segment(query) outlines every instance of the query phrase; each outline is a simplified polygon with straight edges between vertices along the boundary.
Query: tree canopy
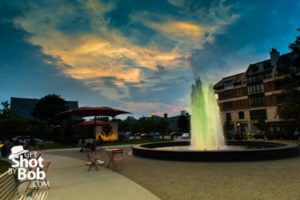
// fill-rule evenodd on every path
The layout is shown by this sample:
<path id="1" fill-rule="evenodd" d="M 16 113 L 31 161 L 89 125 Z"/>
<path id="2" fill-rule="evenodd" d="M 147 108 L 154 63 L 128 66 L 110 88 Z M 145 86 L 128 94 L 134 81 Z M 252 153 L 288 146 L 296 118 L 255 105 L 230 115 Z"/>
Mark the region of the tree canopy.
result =
<path id="1" fill-rule="evenodd" d="M 180 115 L 179 119 L 178 117 L 177 125 L 180 131 L 185 132 L 189 132 L 190 130 L 190 122 L 187 116 L 185 115 Z"/>
<path id="2" fill-rule="evenodd" d="M 5 102 L 1 102 L 2 108 L 1 110 L 0 108 L 0 119 L 4 119 L 9 118 L 14 116 L 14 113 L 11 111 L 9 102 L 7 101 L 3 101 Z"/>
<path id="3" fill-rule="evenodd" d="M 49 122 L 53 121 L 56 117 L 57 114 L 64 111 L 68 109 L 68 108 L 66 105 L 66 101 L 58 95 L 54 94 L 50 94 L 43 97 L 38 101 L 33 110 L 32 115 L 36 118 L 43 120 L 47 120 Z"/>
<path id="4" fill-rule="evenodd" d="M 300 80 L 297 71 L 289 70 L 288 69 L 286 76 L 283 81 L 283 100 L 282 102 L 278 104 L 277 111 L 278 114 L 281 119 L 288 120 L 296 121 L 296 125 L 300 123 L 300 92 L 299 88 L 300 84 Z M 289 47 L 295 54 L 296 52 L 296 59 L 300 60 L 300 35 L 298 35 L 293 43 L 290 44 Z M 300 62 L 295 62 L 296 67 L 295 65 L 294 67 L 299 69 L 300 67 Z M 300 31 L 300 29 L 297 30 Z"/>
<path id="5" fill-rule="evenodd" d="M 293 51 L 299 53 L 300 53 L 300 35 L 298 35 L 295 40 L 295 41 L 290 44 L 289 43 L 289 48 Z M 297 31 L 300 32 L 300 28 L 298 28 Z"/>

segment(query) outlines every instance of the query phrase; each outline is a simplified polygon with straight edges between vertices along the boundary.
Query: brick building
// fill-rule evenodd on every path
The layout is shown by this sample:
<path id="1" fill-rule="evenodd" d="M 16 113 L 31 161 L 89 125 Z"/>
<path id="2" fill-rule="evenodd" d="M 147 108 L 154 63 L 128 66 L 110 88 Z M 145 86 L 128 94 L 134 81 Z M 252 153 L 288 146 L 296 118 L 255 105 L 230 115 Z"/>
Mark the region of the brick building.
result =
<path id="1" fill-rule="evenodd" d="M 218 83 L 214 85 L 215 92 L 218 94 L 218 103 L 220 108 L 223 125 L 226 120 L 232 120 L 235 131 L 245 134 L 250 132 L 254 134 L 258 132 L 256 126 L 259 120 L 265 120 L 266 126 L 266 131 L 271 134 L 274 134 L 282 132 L 292 131 L 294 130 L 286 130 L 288 126 L 287 123 L 280 119 L 277 113 L 277 105 L 288 98 L 283 97 L 283 81 L 286 76 L 288 71 L 294 73 L 300 77 L 300 56 L 292 52 L 281 56 L 277 50 L 273 49 L 270 53 L 270 59 L 250 65 L 245 72 L 222 78 Z M 289 127 L 292 129 L 295 127 Z"/>

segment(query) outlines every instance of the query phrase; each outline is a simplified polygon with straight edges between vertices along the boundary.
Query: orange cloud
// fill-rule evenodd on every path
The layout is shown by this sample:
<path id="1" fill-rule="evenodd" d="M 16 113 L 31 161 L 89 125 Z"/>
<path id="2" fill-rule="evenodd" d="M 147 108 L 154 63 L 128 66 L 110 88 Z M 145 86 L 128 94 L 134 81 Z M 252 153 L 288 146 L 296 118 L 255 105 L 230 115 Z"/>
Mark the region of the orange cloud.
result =
<path id="1" fill-rule="evenodd" d="M 180 21 L 173 21 L 165 23 L 158 24 L 160 23 L 149 23 L 149 25 L 156 29 L 157 29 L 164 33 L 169 34 L 170 34 L 170 37 L 184 37 L 186 40 L 187 38 L 186 37 L 191 37 L 198 40 L 203 38 L 205 33 L 205 28 L 197 24 L 188 22 Z"/>
<path id="2" fill-rule="evenodd" d="M 121 98 L 130 96 L 127 83 L 134 84 L 135 87 L 145 87 L 149 88 L 153 86 L 147 78 L 151 77 L 151 73 L 157 72 L 158 66 L 162 66 L 170 71 L 173 69 L 186 68 L 189 64 L 186 58 L 190 56 L 191 50 L 202 48 L 203 44 L 208 41 L 207 33 L 213 32 L 217 30 L 217 25 L 206 27 L 190 19 L 183 20 L 171 15 L 163 16 L 157 21 L 153 21 L 149 13 L 143 14 L 136 13 L 131 19 L 133 23 L 142 23 L 155 31 L 153 37 L 151 36 L 145 45 L 140 45 L 135 39 L 134 35 L 123 35 L 119 29 L 111 27 L 106 14 L 114 9 L 114 1 L 102 1 L 92 0 L 80 1 L 76 4 L 59 1 L 55 4 L 52 0 L 43 0 L 43 5 L 32 3 L 30 8 L 21 17 L 14 19 L 14 23 L 30 34 L 28 39 L 31 44 L 41 47 L 43 53 L 57 59 L 57 67 L 67 76 L 78 80 L 82 82 L 90 88 L 98 91 L 103 95 L 111 99 L 118 100 Z M 78 31 L 69 32 L 59 29 L 74 19 L 86 20 L 88 25 L 88 30 L 82 30 L 77 27 Z M 110 80 L 109 85 L 105 80 Z M 146 70 L 148 74 L 143 74 Z"/>

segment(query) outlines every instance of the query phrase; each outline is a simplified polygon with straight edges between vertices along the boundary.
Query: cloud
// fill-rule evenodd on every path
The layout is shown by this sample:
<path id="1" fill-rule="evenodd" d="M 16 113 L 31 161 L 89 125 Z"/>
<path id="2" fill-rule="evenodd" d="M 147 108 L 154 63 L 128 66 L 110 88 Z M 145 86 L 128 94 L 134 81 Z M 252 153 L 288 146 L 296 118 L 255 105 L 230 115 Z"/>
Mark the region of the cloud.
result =
<path id="1" fill-rule="evenodd" d="M 172 48 L 179 52 L 181 52 L 183 56 L 181 57 L 187 57 L 189 52 L 194 49 L 202 48 L 203 43 L 207 42 L 205 35 L 208 30 L 201 26 L 195 23 L 184 21 L 179 21 L 171 19 L 160 22 L 152 21 L 148 19 L 151 18 L 146 16 L 149 14 L 144 13 L 134 17 L 132 17 L 136 20 L 142 21 L 143 24 L 150 28 L 155 30 L 157 32 L 155 40 L 160 41 L 170 41 L 169 43 L 173 44 Z"/>
<path id="2" fill-rule="evenodd" d="M 206 13 L 209 19 L 205 20 L 199 10 L 191 11 L 183 6 L 190 6 L 184 1 L 171 1 L 179 8 L 181 14 L 167 13 L 163 14 L 146 11 L 135 11 L 131 13 L 127 25 L 136 25 L 126 34 L 122 28 L 112 25 L 110 13 L 119 6 L 117 1 L 90 0 L 73 2 L 56 0 L 46 0 L 39 3 L 31 1 L 27 4 L 22 16 L 13 19 L 15 25 L 29 33 L 27 41 L 34 45 L 39 46 L 44 54 L 50 56 L 56 60 L 56 67 L 66 76 L 78 80 L 92 90 L 96 91 L 106 98 L 123 103 L 124 100 L 132 101 L 134 97 L 143 102 L 139 105 L 150 106 L 155 105 L 152 109 L 160 110 L 163 106 L 172 110 L 172 105 L 149 102 L 149 100 L 162 101 L 163 93 L 173 92 L 176 82 L 185 86 L 190 83 L 179 81 L 183 76 L 186 81 L 190 64 L 190 58 L 194 50 L 203 48 L 205 43 L 213 42 L 215 35 L 235 19 L 231 14 L 230 6 L 225 6 L 224 1 L 212 4 Z M 138 42 L 141 36 L 148 39 L 144 44 Z M 176 104 L 178 99 L 173 97 L 172 103 Z M 127 106 L 135 106 L 127 102 Z M 151 29 L 150 33 L 144 30 Z"/>
<path id="3" fill-rule="evenodd" d="M 219 34 L 223 33 L 228 25 L 233 23 L 238 19 L 239 15 L 231 13 L 232 7 L 229 5 L 225 5 L 225 0 L 217 1 L 210 1 L 210 3 L 203 8 L 200 1 L 186 0 L 170 0 L 169 3 L 178 7 L 179 7 L 179 14 L 175 16 L 168 13 L 156 13 L 147 11 L 137 12 L 133 13 L 130 18 L 133 23 L 139 23 L 155 31 L 155 35 L 152 39 L 153 43 L 159 43 L 163 42 L 164 45 L 179 52 L 181 52 L 184 58 L 190 57 L 192 51 L 196 49 L 202 49 L 206 43 L 213 43 L 216 36 Z"/>
<path id="4" fill-rule="evenodd" d="M 132 43 L 125 37 L 116 30 L 110 30 L 103 16 L 106 13 L 114 7 L 111 5 L 101 6 L 100 2 L 89 0 L 91 1 L 84 1 L 84 13 L 89 13 L 88 20 L 94 30 L 86 33 L 69 33 L 59 29 L 61 24 L 73 17 L 77 17 L 81 13 L 77 13 L 78 9 L 72 5 L 64 3 L 60 3 L 59 9 L 54 11 L 53 5 L 48 7 L 39 7 L 35 5 L 20 18 L 15 19 L 15 23 L 20 27 L 33 35 L 28 39 L 32 44 L 40 46 L 45 54 L 49 55 L 57 59 L 60 64 L 59 66 L 65 75 L 88 83 L 92 79 L 113 77 L 117 87 L 124 86 L 123 82 L 128 83 L 138 83 L 144 79 L 140 72 L 140 67 L 156 70 L 158 65 L 162 65 L 165 67 L 182 67 L 183 65 L 179 66 L 181 54 L 175 51 L 163 51 L 155 46 L 142 47 Z M 102 89 L 100 92 L 105 95 Z M 102 16 L 99 20 L 98 16 Z"/>

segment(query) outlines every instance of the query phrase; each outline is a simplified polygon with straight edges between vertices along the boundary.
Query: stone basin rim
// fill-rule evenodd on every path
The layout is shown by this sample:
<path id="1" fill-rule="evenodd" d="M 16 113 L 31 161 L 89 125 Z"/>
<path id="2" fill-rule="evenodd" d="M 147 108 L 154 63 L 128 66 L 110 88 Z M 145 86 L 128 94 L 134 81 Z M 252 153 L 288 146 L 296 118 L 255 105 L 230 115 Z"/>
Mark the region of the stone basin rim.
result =
<path id="1" fill-rule="evenodd" d="M 191 161 L 233 161 L 262 160 L 279 159 L 291 157 L 299 155 L 299 149 L 298 145 L 294 144 L 289 144 L 280 142 L 266 141 L 254 141 L 256 140 L 249 141 L 229 140 L 225 143 L 230 146 L 252 146 L 263 147 L 265 148 L 237 149 L 207 150 L 179 150 L 159 149 L 155 149 L 160 147 L 177 146 L 186 146 L 190 145 L 190 141 L 179 141 L 147 143 L 139 145 L 134 145 L 132 148 L 133 155 L 141 157 L 166 160 Z"/>

